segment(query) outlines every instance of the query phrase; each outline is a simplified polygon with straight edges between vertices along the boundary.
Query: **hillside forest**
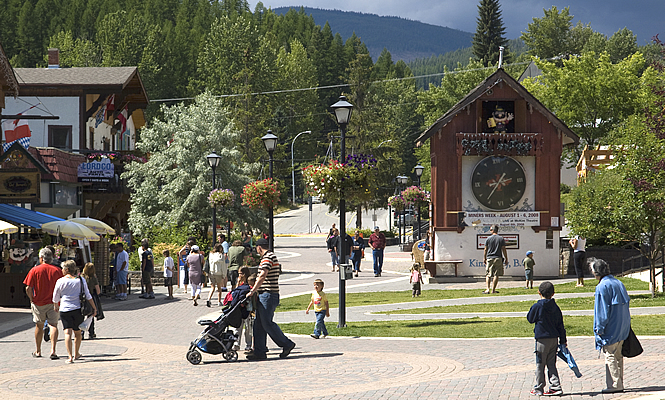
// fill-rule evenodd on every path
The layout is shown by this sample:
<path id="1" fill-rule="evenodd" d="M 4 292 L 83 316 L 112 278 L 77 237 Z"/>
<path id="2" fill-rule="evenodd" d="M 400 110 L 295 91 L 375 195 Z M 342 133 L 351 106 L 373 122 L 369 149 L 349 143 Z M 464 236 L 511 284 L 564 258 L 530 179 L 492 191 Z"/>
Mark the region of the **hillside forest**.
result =
<path id="1" fill-rule="evenodd" d="M 279 15 L 259 3 L 251 11 L 246 0 L 146 0 L 141 2 L 121 0 L 0 0 L 0 40 L 13 67 L 45 67 L 47 48 L 60 48 L 60 67 L 107 66 L 137 66 L 151 102 L 147 114 L 149 127 L 165 115 L 165 107 L 194 103 L 194 97 L 204 93 L 220 100 L 239 134 L 235 144 L 243 162 L 255 167 L 249 175 L 259 177 L 268 156 L 260 139 L 269 128 L 279 137 L 274 176 L 291 186 L 291 144 L 296 135 L 306 130 L 313 133 L 299 137 L 295 152 L 295 164 L 299 168 L 338 156 L 338 128 L 329 106 L 343 93 L 354 106 L 347 145 L 351 152 L 372 154 L 378 159 L 380 173 L 379 192 L 374 203 L 365 206 L 384 206 L 386 198 L 394 192 L 394 177 L 400 173 L 415 177 L 412 168 L 419 162 L 429 166 L 428 144 L 416 149 L 415 140 L 421 132 L 497 68 L 495 63 L 484 64 L 468 49 L 407 63 L 394 59 L 385 48 L 374 61 L 362 40 L 354 34 L 346 38 L 334 33 L 329 24 L 319 25 L 301 9 Z M 660 57 L 658 45 L 638 47 L 634 35 L 626 28 L 608 38 L 585 25 L 572 26 L 570 10 L 553 7 L 527 27 L 520 39 L 508 42 L 506 71 L 518 78 L 532 58 L 551 59 L 551 70 L 541 65 L 553 78 L 547 84 L 558 85 L 554 71 L 567 71 L 566 59 L 574 60 L 587 54 L 585 68 L 595 68 L 601 77 L 633 77 L 631 84 L 639 82 L 648 64 Z M 583 126 L 573 111 L 559 115 L 574 130 L 591 143 L 602 143 L 613 127 L 604 125 L 601 131 Z M 544 89 L 537 92 L 545 105 L 567 109 L 558 103 L 556 94 Z M 637 112 L 639 95 L 628 98 L 631 103 L 622 116 Z M 426 171 L 422 182 L 428 187 L 429 175 Z M 429 75 L 417 83 L 415 77 Z"/>

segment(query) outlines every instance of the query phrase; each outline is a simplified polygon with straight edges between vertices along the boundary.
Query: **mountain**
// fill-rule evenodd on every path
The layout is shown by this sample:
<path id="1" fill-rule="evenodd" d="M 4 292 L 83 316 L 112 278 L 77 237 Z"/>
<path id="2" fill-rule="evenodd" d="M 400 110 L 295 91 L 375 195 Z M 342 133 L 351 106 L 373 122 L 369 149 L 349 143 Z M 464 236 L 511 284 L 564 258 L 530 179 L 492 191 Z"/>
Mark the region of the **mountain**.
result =
<path id="1" fill-rule="evenodd" d="M 397 17 L 383 16 L 354 12 L 303 7 L 305 13 L 312 16 L 316 24 L 323 26 L 327 21 L 333 32 L 341 35 L 344 40 L 348 39 L 354 32 L 366 45 L 373 59 L 376 60 L 384 48 L 388 49 L 394 61 L 401 59 L 407 62 L 415 59 L 428 57 L 442 54 L 471 46 L 473 33 L 458 30 L 424 23 Z M 278 14 L 286 14 L 290 8 L 299 9 L 295 7 L 279 7 L 272 10 Z"/>

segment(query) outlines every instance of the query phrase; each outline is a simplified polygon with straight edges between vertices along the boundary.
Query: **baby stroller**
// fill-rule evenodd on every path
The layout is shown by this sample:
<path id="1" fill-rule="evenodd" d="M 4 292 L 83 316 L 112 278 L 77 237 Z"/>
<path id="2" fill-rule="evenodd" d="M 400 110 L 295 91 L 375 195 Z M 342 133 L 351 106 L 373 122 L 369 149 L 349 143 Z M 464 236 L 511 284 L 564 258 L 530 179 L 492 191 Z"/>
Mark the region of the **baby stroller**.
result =
<path id="1" fill-rule="evenodd" d="M 202 356 L 199 350 L 209 354 L 217 355 L 221 353 L 225 360 L 230 361 L 236 361 L 238 358 L 238 354 L 233 348 L 234 344 L 238 339 L 237 335 L 228 327 L 238 328 L 241 326 L 243 318 L 242 313 L 242 307 L 249 301 L 245 297 L 242 301 L 238 301 L 234 306 L 223 309 L 221 314 L 215 321 L 209 320 L 199 320 L 198 324 L 206 326 L 202 333 L 192 342 L 186 355 L 187 360 L 194 365 L 200 364 Z"/>

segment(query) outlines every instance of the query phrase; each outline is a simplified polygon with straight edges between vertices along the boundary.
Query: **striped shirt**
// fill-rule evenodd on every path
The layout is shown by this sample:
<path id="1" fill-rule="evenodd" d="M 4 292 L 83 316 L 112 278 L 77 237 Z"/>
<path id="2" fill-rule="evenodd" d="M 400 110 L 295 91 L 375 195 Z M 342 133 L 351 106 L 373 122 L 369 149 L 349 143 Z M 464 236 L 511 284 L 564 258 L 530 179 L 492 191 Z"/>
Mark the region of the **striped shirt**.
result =
<path id="1" fill-rule="evenodd" d="M 263 256 L 260 263 L 259 268 L 265 270 L 266 270 L 267 274 L 265 279 L 258 291 L 261 293 L 262 292 L 279 293 L 279 276 L 281 272 L 281 266 L 278 261 L 276 255 L 270 251 L 266 251 Z"/>

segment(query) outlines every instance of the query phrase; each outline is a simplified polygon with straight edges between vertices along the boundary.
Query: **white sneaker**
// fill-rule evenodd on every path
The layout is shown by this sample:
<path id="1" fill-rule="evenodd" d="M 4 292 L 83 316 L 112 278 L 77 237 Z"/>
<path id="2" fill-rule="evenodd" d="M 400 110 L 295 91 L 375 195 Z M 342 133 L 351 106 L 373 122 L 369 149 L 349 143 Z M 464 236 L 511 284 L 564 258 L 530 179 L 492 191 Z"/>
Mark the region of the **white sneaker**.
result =
<path id="1" fill-rule="evenodd" d="M 235 351 L 238 351 L 240 348 L 241 347 L 237 344 L 236 343 L 233 347 L 234 352 Z"/>

